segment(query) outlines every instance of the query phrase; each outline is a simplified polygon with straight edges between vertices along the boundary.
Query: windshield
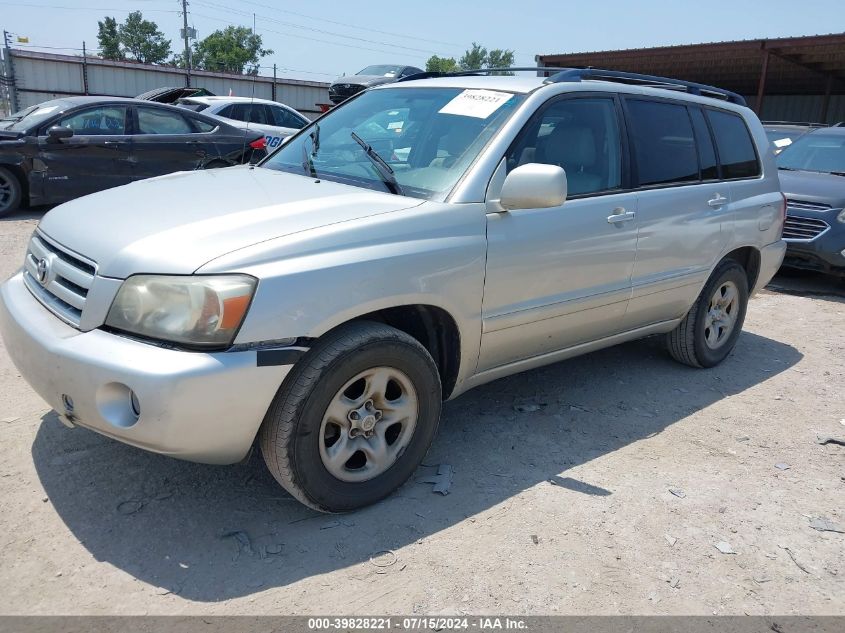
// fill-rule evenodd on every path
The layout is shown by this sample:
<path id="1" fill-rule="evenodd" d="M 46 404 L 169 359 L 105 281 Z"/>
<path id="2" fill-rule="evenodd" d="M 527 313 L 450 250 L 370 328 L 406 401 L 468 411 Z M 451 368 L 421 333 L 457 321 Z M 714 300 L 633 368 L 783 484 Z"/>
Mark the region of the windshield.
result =
<path id="1" fill-rule="evenodd" d="M 363 146 L 353 137 L 353 132 L 387 164 L 404 196 L 443 201 L 481 150 L 523 100 L 522 95 L 486 90 L 466 90 L 458 88 L 391 88 L 369 91 L 327 114 L 284 145 L 260 166 L 267 168 L 311 176 L 383 191 L 395 190 L 385 177 L 383 166 L 376 165 Z"/>
<path id="2" fill-rule="evenodd" d="M 69 104 L 60 100 L 54 100 L 30 107 L 0 119 L 0 130 L 16 131 L 21 132 L 39 125 L 47 119 L 69 107 Z"/>
<path id="3" fill-rule="evenodd" d="M 845 173 L 845 134 L 826 132 L 813 132 L 797 139 L 779 155 L 777 160 L 779 168 L 830 173 Z"/>
<path id="4" fill-rule="evenodd" d="M 396 77 L 401 71 L 403 67 L 402 66 L 388 65 L 371 65 L 356 73 L 358 75 L 369 75 L 391 77 Z"/>
<path id="5" fill-rule="evenodd" d="M 765 132 L 769 142 L 773 144 L 775 148 L 782 149 L 791 144 L 794 140 L 802 135 L 807 131 L 803 130 L 781 130 L 767 129 Z"/>

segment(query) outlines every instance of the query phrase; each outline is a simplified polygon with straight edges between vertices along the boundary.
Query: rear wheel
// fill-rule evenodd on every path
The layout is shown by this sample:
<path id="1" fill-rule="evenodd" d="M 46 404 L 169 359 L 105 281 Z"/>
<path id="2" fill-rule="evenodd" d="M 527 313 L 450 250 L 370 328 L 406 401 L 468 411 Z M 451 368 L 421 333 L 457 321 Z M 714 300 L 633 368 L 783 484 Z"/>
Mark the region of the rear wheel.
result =
<path id="1" fill-rule="evenodd" d="M 748 283 L 745 270 L 734 260 L 725 260 L 719 264 L 688 314 L 674 330 L 667 335 L 667 347 L 675 360 L 694 367 L 712 367 L 724 360 L 734 347 L 742 329 L 748 302 Z"/>
<path id="2" fill-rule="evenodd" d="M 429 353 L 417 340 L 394 328 L 376 322 L 356 322 L 342 326 L 319 341 L 294 367 L 282 385 L 268 412 L 259 434 L 259 441 L 264 458 L 272 474 L 285 489 L 308 506 L 324 512 L 343 512 L 369 505 L 387 496 L 406 481 L 419 465 L 433 440 L 439 421 L 441 402 L 441 386 L 436 366 Z"/>
<path id="3" fill-rule="evenodd" d="M 20 182 L 16 176 L 6 168 L 0 167 L 0 217 L 7 215 L 18 209 L 20 205 L 22 196 L 22 190 Z"/>

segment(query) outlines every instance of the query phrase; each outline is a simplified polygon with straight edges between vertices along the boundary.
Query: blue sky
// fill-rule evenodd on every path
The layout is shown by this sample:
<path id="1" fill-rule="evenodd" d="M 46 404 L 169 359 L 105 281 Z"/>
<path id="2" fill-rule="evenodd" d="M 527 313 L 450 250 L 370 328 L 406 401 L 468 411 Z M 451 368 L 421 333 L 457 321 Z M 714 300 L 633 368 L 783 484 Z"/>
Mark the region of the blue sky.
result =
<path id="1" fill-rule="evenodd" d="M 339 74 L 351 74 L 372 63 L 404 63 L 422 66 L 431 54 L 459 57 L 473 40 L 489 48 L 514 48 L 518 65 L 533 65 L 535 54 L 602 50 L 717 41 L 845 32 L 845 13 L 841 0 L 772 0 L 757 2 L 737 0 L 710 0 L 703 2 L 656 0 L 591 0 L 579 2 L 560 0 L 487 0 L 483 3 L 440 0 L 415 1 L 391 0 L 296 2 L 284 0 L 190 0 L 189 9 L 190 21 L 202 37 L 229 24 L 252 26 L 254 11 L 257 30 L 274 54 L 262 60 L 263 65 L 289 69 L 278 74 L 327 81 Z M 140 10 L 173 40 L 174 49 L 179 48 L 180 0 L 0 0 L 0 28 L 28 37 L 31 45 L 49 47 L 56 52 L 77 53 L 85 39 L 89 48 L 96 49 L 97 20 L 109 14 L 121 21 L 130 10 Z"/>

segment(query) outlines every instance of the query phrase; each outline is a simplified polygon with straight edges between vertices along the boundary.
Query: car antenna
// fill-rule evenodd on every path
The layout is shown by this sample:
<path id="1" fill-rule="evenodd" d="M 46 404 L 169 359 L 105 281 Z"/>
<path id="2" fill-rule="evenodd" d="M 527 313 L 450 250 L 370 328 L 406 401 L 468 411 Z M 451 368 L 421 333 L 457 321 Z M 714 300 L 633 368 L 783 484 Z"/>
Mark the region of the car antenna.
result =
<path id="1" fill-rule="evenodd" d="M 253 115 L 255 94 L 255 85 L 260 66 L 256 65 L 252 76 L 251 91 L 249 115 L 246 122 L 246 128 L 244 134 L 242 148 L 242 156 L 245 158 L 247 141 L 249 134 L 249 130 L 251 119 Z M 253 12 L 253 26 L 252 33 L 256 35 L 256 14 Z M 251 164 L 249 168 L 253 168 Z"/>

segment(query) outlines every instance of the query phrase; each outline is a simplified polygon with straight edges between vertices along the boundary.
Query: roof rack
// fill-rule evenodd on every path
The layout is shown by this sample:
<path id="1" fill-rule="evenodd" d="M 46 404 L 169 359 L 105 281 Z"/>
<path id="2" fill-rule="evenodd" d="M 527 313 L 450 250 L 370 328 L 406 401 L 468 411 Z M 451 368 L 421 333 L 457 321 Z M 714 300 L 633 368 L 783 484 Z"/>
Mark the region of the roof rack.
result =
<path id="1" fill-rule="evenodd" d="M 397 80 L 400 82 L 427 78 L 471 76 L 510 73 L 521 71 L 544 73 L 554 73 L 546 79 L 545 83 L 579 82 L 585 80 L 595 80 L 681 91 L 696 95 L 718 99 L 740 105 L 747 105 L 744 97 L 736 93 L 709 85 L 658 76 L 594 68 L 520 67 L 470 70 L 451 73 L 425 72 Z"/>
<path id="2" fill-rule="evenodd" d="M 762 125 L 772 125 L 795 126 L 818 127 L 828 127 L 831 125 L 826 123 L 808 122 L 784 121 L 769 120 L 761 121 Z"/>

